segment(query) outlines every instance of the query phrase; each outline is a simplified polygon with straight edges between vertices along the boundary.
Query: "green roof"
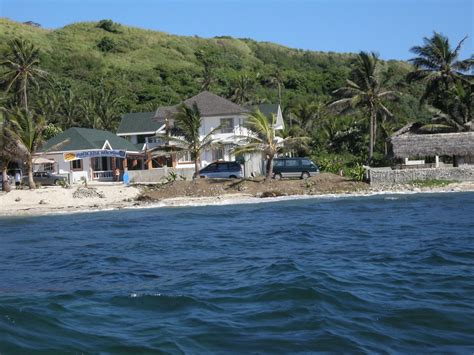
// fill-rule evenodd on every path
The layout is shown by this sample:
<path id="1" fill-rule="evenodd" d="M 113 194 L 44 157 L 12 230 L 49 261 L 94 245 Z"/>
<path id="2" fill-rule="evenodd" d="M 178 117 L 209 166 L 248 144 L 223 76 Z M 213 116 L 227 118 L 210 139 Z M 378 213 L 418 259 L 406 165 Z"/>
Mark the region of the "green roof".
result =
<path id="1" fill-rule="evenodd" d="M 46 142 L 45 143 L 40 151 L 43 152 L 71 151 L 98 149 L 102 149 L 107 140 L 110 145 L 113 150 L 123 150 L 135 152 L 140 150 L 136 146 L 127 140 L 107 131 L 84 128 L 78 128 L 71 128 L 55 136 Z"/>
<path id="2" fill-rule="evenodd" d="M 128 134 L 137 133 L 156 132 L 160 128 L 161 124 L 153 120 L 154 112 L 141 112 L 137 113 L 128 113 L 123 115 L 119 126 L 116 134 L 123 134 L 130 133 Z"/>

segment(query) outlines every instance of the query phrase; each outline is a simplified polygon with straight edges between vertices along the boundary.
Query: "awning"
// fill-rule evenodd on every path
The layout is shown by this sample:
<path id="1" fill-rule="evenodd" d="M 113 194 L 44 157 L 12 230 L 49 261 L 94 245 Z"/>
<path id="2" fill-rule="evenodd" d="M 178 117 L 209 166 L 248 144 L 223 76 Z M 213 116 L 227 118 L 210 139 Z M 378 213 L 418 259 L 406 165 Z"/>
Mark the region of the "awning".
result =
<path id="1" fill-rule="evenodd" d="M 51 159 L 49 159 L 42 157 L 35 157 L 34 159 L 33 157 L 32 163 L 35 165 L 46 164 L 50 164 L 55 163 L 55 161 Z"/>

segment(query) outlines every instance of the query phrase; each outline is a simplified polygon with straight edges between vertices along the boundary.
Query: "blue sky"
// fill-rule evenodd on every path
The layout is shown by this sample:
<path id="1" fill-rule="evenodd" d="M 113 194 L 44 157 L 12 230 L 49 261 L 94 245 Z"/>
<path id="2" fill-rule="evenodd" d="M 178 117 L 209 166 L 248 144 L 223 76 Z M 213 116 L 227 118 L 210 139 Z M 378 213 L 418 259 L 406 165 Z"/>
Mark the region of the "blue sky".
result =
<path id="1" fill-rule="evenodd" d="M 314 50 L 340 52 L 376 51 L 385 59 L 407 59 L 411 57 L 409 48 L 422 42 L 422 38 L 438 31 L 448 36 L 452 42 L 457 42 L 466 35 L 470 36 L 460 56 L 464 59 L 474 53 L 474 0 L 285 0 L 151 0 L 0 0 L 0 16 L 19 21 L 32 20 L 47 28 L 57 28 L 73 22 L 98 20 L 106 18 L 128 25 L 182 35 L 198 35 L 202 37 L 212 37 L 218 35 L 227 35 L 252 38 L 261 41 L 271 41 L 291 47 Z"/>

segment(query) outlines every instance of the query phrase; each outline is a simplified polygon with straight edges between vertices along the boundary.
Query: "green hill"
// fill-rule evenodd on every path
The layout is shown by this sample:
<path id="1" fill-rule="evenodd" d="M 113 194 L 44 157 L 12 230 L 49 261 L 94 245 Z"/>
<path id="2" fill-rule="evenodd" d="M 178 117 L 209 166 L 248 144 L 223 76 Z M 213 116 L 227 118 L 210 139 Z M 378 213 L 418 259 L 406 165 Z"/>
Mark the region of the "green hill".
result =
<path id="1" fill-rule="evenodd" d="M 102 79 L 111 84 L 124 97 L 127 108 L 134 111 L 162 104 L 174 103 L 199 91 L 203 73 L 203 65 L 195 54 L 201 50 L 206 58 L 211 58 L 215 80 L 209 89 L 219 94 L 229 97 L 239 75 L 244 74 L 257 78 L 252 95 L 255 101 L 277 101 L 277 90 L 268 80 L 277 69 L 282 72 L 284 82 L 283 101 L 302 100 L 327 95 L 342 84 L 349 73 L 353 54 L 326 53 L 293 49 L 271 43 L 225 37 L 207 39 L 174 35 L 114 24 L 113 32 L 97 27 L 98 23 L 89 22 L 72 24 L 56 30 L 47 30 L 11 21 L 3 18 L 0 22 L 0 56 L 6 52 L 8 40 L 17 37 L 28 39 L 35 43 L 42 51 L 42 67 L 54 75 L 58 81 L 71 87 L 79 96 L 87 94 Z M 410 68 L 402 62 L 391 62 L 389 67 L 401 77 Z"/>

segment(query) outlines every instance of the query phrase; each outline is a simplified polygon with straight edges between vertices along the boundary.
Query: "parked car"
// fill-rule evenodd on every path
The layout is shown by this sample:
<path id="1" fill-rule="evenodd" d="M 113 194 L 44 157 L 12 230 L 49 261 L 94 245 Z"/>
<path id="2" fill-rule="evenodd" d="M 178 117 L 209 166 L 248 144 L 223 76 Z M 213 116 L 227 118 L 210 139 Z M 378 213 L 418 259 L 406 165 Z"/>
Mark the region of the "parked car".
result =
<path id="1" fill-rule="evenodd" d="M 305 179 L 319 172 L 319 167 L 308 158 L 277 158 L 273 160 L 273 179 L 280 179 L 283 177 L 298 177 L 302 179 Z"/>
<path id="2" fill-rule="evenodd" d="M 33 175 L 33 179 L 35 182 L 40 184 L 44 186 L 45 185 L 57 185 L 62 181 L 66 182 L 67 180 L 68 179 L 64 176 L 59 175 L 48 172 L 34 172 Z M 25 175 L 22 180 L 23 184 L 28 184 L 28 177 L 29 176 Z"/>
<path id="3" fill-rule="evenodd" d="M 241 166 L 238 162 L 232 161 L 227 162 L 225 161 L 215 162 L 210 164 L 204 168 L 199 171 L 199 176 L 207 178 L 242 178 L 242 173 Z"/>

